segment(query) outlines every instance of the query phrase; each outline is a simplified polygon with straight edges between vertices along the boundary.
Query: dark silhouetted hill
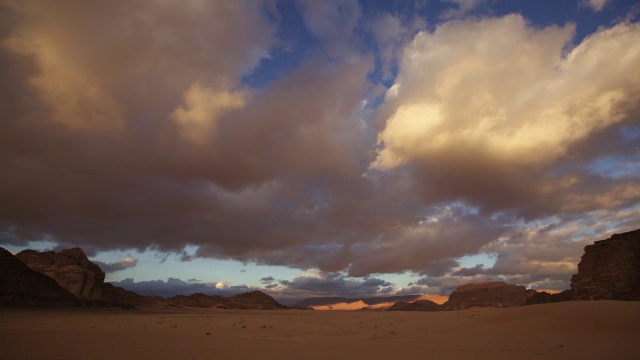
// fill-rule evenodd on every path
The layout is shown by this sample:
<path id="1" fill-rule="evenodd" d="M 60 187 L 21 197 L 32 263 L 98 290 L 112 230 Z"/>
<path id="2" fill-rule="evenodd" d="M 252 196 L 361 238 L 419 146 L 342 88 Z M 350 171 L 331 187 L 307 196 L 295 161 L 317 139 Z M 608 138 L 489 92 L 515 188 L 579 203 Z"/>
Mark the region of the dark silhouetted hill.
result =
<path id="1" fill-rule="evenodd" d="M 0 303 L 7 305 L 25 305 L 58 306 L 62 305 L 70 306 L 76 304 L 76 297 L 71 293 L 62 287 L 53 279 L 30 268 L 4 248 L 0 248 Z"/>

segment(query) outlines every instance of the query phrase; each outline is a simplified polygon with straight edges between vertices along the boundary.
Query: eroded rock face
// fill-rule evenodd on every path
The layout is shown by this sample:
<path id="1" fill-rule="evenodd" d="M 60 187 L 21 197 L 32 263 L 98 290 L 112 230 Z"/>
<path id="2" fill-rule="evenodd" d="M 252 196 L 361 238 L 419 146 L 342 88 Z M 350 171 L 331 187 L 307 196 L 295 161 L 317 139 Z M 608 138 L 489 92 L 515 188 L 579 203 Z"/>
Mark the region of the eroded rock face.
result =
<path id="1" fill-rule="evenodd" d="M 496 307 L 500 308 L 504 307 L 521 306 L 526 304 L 527 298 L 535 294 L 535 290 L 528 290 L 523 286 L 508 284 L 501 282 L 483 282 L 479 283 L 472 283 L 463 285 L 459 287 L 452 293 L 447 302 L 442 307 L 447 310 L 461 310 L 473 307 Z"/>
<path id="2" fill-rule="evenodd" d="M 598 241 L 585 247 L 585 252 L 578 266 L 578 273 L 571 278 L 571 287 L 574 300 L 598 300 L 602 299 L 617 300 L 640 300 L 640 229 L 626 233 L 613 235 L 610 239 Z"/>
<path id="3" fill-rule="evenodd" d="M 59 285 L 67 290 L 77 297 L 83 299 L 100 299 L 102 292 L 102 287 L 105 277 L 105 273 L 96 265 L 89 260 L 80 248 L 63 249 L 58 253 L 52 251 L 44 252 L 40 252 L 32 250 L 24 250 L 15 256 L 30 268 L 55 280 Z"/>
<path id="4" fill-rule="evenodd" d="M 55 280 L 43 274 L 31 269 L 4 248 L 0 248 L 0 304 L 23 305 L 73 305 L 76 301 L 75 296 L 68 291 L 57 284 Z"/>

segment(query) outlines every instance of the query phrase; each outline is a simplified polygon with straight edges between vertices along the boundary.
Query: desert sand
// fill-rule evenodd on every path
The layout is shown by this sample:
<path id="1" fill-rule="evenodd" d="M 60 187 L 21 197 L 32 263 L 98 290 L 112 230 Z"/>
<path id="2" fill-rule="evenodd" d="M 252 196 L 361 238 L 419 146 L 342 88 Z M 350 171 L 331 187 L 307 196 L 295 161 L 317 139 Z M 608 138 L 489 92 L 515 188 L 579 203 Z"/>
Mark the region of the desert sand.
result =
<path id="1" fill-rule="evenodd" d="M 499 309 L 491 308 L 444 312 L 315 311 L 289 310 L 265 311 L 229 310 L 192 310 L 162 311 L 151 309 L 135 311 L 113 310 L 0 310 L 0 359 L 388 359 L 424 357 L 436 359 L 640 359 L 640 302 L 592 301 L 588 302 L 568 302 Z"/>

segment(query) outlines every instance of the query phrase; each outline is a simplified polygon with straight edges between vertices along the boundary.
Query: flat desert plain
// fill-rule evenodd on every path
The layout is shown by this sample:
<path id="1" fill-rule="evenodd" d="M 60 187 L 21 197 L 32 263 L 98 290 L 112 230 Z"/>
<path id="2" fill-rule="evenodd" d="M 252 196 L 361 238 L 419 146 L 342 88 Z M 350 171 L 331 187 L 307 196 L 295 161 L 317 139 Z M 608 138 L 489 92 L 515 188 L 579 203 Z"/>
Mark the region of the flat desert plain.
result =
<path id="1" fill-rule="evenodd" d="M 0 359 L 396 359 L 400 358 L 473 359 L 640 359 L 640 302 L 593 301 L 589 302 L 570 302 L 499 309 L 475 309 L 447 312 L 310 311 L 290 310 L 281 311 L 195 310 L 164 311 L 149 309 L 135 311 L 113 310 L 0 310 Z"/>

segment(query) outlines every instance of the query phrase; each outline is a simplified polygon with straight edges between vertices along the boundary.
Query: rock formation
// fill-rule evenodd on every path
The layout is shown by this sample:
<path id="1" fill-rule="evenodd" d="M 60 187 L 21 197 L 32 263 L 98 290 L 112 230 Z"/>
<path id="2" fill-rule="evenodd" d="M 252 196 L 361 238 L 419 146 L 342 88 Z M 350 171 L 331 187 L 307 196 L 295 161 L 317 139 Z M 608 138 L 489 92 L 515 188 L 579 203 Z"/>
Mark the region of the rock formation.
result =
<path id="1" fill-rule="evenodd" d="M 503 282 L 483 282 L 479 283 L 472 283 L 463 285 L 459 287 L 452 293 L 447 302 L 442 307 L 447 310 L 461 310 L 472 307 L 496 307 L 500 308 L 504 307 L 521 306 L 525 305 L 527 298 L 535 294 L 535 290 L 528 290 L 523 286 L 507 284 Z"/>
<path id="2" fill-rule="evenodd" d="M 403 302 L 397 302 L 387 310 L 389 311 L 442 311 L 442 306 L 432 301 L 428 300 L 418 300 L 411 303 Z"/>
<path id="3" fill-rule="evenodd" d="M 63 249 L 58 253 L 52 251 L 44 252 L 40 252 L 32 250 L 24 250 L 15 256 L 30 268 L 38 272 L 46 275 L 53 279 L 61 286 L 66 289 L 77 297 L 83 299 L 100 299 L 104 280 L 105 274 L 100 268 L 89 260 L 80 248 Z"/>
<path id="4" fill-rule="evenodd" d="M 76 301 L 75 296 L 68 291 L 57 284 L 54 280 L 47 276 L 31 269 L 3 248 L 0 248 L 0 304 L 23 305 L 73 305 Z"/>
<path id="5" fill-rule="evenodd" d="M 626 233 L 613 235 L 610 239 L 598 241 L 591 245 L 586 246 L 584 254 L 578 266 L 578 273 L 571 278 L 571 287 L 574 300 L 598 300 L 602 299 L 617 300 L 640 300 L 640 229 Z"/>

